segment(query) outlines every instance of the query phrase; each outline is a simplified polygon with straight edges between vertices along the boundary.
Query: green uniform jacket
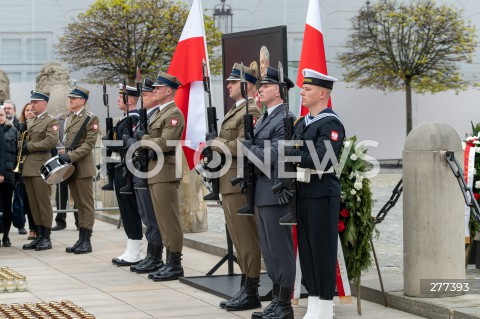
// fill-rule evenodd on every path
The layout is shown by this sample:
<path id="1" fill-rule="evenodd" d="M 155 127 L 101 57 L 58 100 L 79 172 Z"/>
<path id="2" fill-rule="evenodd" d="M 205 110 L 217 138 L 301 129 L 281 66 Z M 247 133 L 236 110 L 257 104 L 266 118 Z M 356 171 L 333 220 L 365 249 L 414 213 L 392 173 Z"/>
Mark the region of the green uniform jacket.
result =
<path id="1" fill-rule="evenodd" d="M 75 146 L 73 151 L 68 151 L 71 161 L 75 164 L 76 170 L 76 178 L 92 177 L 96 175 L 96 171 L 94 165 L 93 150 L 95 146 L 99 132 L 99 122 L 98 117 L 84 108 L 77 117 L 73 112 L 65 119 L 65 138 L 64 147 L 71 147 L 72 142 L 82 126 L 87 116 L 90 115 L 91 117 L 85 129 L 81 134 L 79 139 Z"/>
<path id="2" fill-rule="evenodd" d="M 237 107 L 233 106 L 225 116 L 222 123 L 219 135 L 215 140 L 224 144 L 229 150 L 232 156 L 232 165 L 226 173 L 220 177 L 220 194 L 240 193 L 240 185 L 232 186 L 230 180 L 237 177 L 237 142 L 243 140 L 245 135 L 244 126 L 244 116 L 246 113 L 246 100 Z M 262 114 L 255 102 L 251 97 L 249 100 L 249 114 L 252 114 L 254 119 L 254 126 Z M 212 145 L 212 150 L 223 153 L 221 149 Z"/>
<path id="3" fill-rule="evenodd" d="M 142 140 L 151 141 L 158 145 L 164 154 L 164 163 L 159 173 L 149 178 L 148 179 L 148 184 L 153 184 L 161 182 L 171 182 L 181 180 L 175 177 L 175 158 L 174 154 L 175 150 L 175 146 L 167 146 L 167 140 L 175 140 L 180 141 L 182 136 L 185 125 L 184 117 L 181 111 L 174 102 L 172 102 L 154 114 L 150 120 L 148 127 L 147 133 L 143 136 Z M 158 159 L 150 159 L 148 166 L 148 170 L 151 171 L 155 168 L 158 162 Z M 181 166 L 181 162 L 177 164 Z"/>
<path id="4" fill-rule="evenodd" d="M 51 153 L 50 151 L 56 147 L 59 137 L 59 125 L 57 120 L 46 112 L 38 118 L 34 118 L 28 121 L 27 128 L 28 133 L 27 144 L 28 153 L 23 164 L 23 168 L 22 175 L 28 177 L 40 177 L 40 173 L 39 170 L 44 163 L 51 158 Z"/>

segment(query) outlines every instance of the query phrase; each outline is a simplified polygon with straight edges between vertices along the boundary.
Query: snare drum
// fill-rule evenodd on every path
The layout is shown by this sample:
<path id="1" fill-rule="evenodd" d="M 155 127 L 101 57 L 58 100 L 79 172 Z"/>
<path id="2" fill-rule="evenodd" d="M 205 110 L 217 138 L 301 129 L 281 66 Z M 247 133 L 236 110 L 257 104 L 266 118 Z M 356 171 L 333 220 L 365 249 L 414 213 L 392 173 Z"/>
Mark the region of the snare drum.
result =
<path id="1" fill-rule="evenodd" d="M 75 167 L 72 163 L 65 164 L 61 164 L 59 160 L 57 156 L 53 157 L 44 163 L 40 169 L 40 174 L 44 181 L 48 184 L 56 184 L 61 182 L 69 178 L 75 171 Z"/>

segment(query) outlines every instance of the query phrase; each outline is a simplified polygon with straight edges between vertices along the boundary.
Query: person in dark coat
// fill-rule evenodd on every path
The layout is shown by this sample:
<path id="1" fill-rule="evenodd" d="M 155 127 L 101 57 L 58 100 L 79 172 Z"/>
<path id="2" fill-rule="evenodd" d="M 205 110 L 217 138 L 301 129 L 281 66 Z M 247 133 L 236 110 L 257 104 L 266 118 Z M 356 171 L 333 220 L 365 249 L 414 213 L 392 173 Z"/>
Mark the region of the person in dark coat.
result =
<path id="1" fill-rule="evenodd" d="M 252 319 L 274 318 L 279 319 L 294 319 L 294 313 L 291 302 L 295 278 L 295 263 L 292 226 L 279 225 L 279 219 L 289 213 L 289 204 L 285 202 L 280 202 L 276 195 L 272 190 L 278 176 L 278 148 L 279 141 L 285 140 L 285 120 L 287 108 L 281 97 L 280 76 L 278 71 L 269 66 L 263 79 L 259 91 L 260 102 L 267 107 L 262 117 L 256 123 L 254 134 L 254 143 L 250 140 L 244 140 L 244 145 L 258 158 L 267 165 L 256 167 L 256 175 L 255 194 L 254 198 L 255 208 L 255 214 L 261 249 L 268 275 L 273 282 L 272 301 L 262 312 L 253 312 Z M 282 80 L 288 89 L 294 87 L 293 82 L 285 75 Z M 289 113 L 290 117 L 294 118 L 293 114 Z"/>
<path id="2" fill-rule="evenodd" d="M 13 171 L 16 165 L 17 153 L 17 148 L 18 130 L 14 127 L 10 121 L 6 119 L 6 113 L 2 107 L 0 110 L 0 126 L 3 137 L 3 141 L 0 140 L 0 144 L 4 154 L 0 159 L 3 166 L 3 168 L 0 167 L 0 174 L 3 178 L 0 178 L 0 206 L 3 212 L 3 225 L 4 229 L 2 243 L 2 247 L 10 247 L 11 243 L 9 238 L 9 234 L 13 218 L 12 207 L 13 194 L 15 182 L 15 175 Z"/>

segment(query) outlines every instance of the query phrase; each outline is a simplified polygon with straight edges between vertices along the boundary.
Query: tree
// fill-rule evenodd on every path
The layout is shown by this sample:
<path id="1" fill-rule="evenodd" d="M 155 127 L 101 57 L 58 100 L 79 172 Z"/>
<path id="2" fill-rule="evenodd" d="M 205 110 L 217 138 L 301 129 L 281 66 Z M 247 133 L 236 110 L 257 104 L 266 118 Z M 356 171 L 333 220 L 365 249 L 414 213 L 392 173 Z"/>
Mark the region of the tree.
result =
<path id="1" fill-rule="evenodd" d="M 406 90 L 406 126 L 408 135 L 412 128 L 412 89 L 419 93 L 430 92 L 434 93 L 451 89 L 460 90 L 466 89 L 470 83 L 463 79 L 459 71 L 458 61 L 471 63 L 476 44 L 475 27 L 464 20 L 460 12 L 453 7 L 444 5 L 436 6 L 433 0 L 420 0 L 404 3 L 393 0 L 380 0 L 370 8 L 360 10 L 359 14 L 352 19 L 352 31 L 348 37 L 346 45 L 347 51 L 338 55 L 341 64 L 347 71 L 344 75 L 346 82 L 357 82 L 357 87 L 369 87 L 387 91 Z"/>
<path id="2" fill-rule="evenodd" d="M 159 69 L 166 71 L 183 29 L 189 11 L 183 3 L 176 3 L 170 0 L 98 0 L 84 13 L 79 14 L 77 18 L 65 28 L 65 34 L 60 38 L 56 47 L 63 61 L 69 63 L 74 70 L 88 69 L 88 83 L 99 83 L 104 79 L 111 83 L 117 83 L 125 77 L 130 85 L 135 83 L 137 66 L 141 66 L 142 76 L 148 76 L 155 79 Z M 221 69 L 221 57 L 213 55 L 215 48 L 221 44 L 221 32 L 214 27 L 214 23 L 211 17 L 204 15 L 206 37 L 212 73 L 218 74 Z"/>

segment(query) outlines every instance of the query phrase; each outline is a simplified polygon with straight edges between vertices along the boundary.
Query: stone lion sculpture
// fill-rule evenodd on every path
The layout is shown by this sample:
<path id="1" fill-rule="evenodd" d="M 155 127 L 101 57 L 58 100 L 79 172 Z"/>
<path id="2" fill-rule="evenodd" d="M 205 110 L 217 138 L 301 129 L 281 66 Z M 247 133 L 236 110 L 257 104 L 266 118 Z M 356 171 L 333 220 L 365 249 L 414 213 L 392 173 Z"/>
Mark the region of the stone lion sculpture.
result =
<path id="1" fill-rule="evenodd" d="M 48 105 L 48 112 L 54 116 L 66 111 L 68 99 L 67 95 L 72 90 L 69 71 L 61 64 L 57 62 L 48 62 L 42 66 L 36 78 L 36 89 L 51 93 Z"/>
<path id="2" fill-rule="evenodd" d="M 4 101 L 10 99 L 10 87 L 9 89 L 10 82 L 8 77 L 6 73 L 2 70 L 0 70 L 0 101 Z"/>

